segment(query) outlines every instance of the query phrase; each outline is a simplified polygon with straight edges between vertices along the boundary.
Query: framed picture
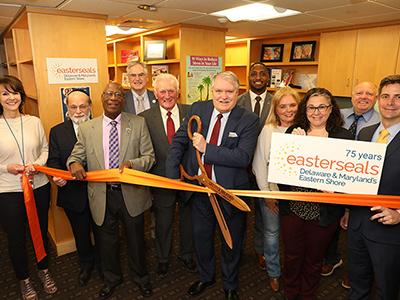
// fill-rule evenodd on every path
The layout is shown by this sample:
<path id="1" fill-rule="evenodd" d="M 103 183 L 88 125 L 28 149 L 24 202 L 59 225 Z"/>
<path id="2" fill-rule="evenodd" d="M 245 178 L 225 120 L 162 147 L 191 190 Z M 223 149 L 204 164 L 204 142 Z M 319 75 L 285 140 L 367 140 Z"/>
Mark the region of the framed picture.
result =
<path id="1" fill-rule="evenodd" d="M 284 44 L 263 44 L 261 48 L 261 61 L 264 62 L 282 62 L 283 56 L 283 54 Z"/>
<path id="2" fill-rule="evenodd" d="M 166 49 L 167 43 L 166 45 L 166 40 L 145 40 L 144 43 L 144 59 L 145 61 L 154 60 L 164 60 L 166 57 Z"/>
<path id="3" fill-rule="evenodd" d="M 292 42 L 291 50 L 290 59 L 291 62 L 298 61 L 314 61 L 314 58 L 316 46 L 316 41 L 304 41 L 300 42 Z"/>

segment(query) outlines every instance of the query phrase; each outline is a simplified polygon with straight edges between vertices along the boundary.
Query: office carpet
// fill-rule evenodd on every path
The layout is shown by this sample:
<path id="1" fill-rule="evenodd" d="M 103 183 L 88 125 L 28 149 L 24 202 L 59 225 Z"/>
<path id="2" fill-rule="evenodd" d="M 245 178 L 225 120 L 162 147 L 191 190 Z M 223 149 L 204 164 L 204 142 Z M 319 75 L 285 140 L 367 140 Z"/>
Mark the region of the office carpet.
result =
<path id="1" fill-rule="evenodd" d="M 187 273 L 176 258 L 178 241 L 175 234 L 174 245 L 169 272 L 166 277 L 160 278 L 156 273 L 157 263 L 154 245 L 154 240 L 151 238 L 147 214 L 146 223 L 147 261 L 153 287 L 153 296 L 148 299 L 224 299 L 221 280 L 219 258 L 217 262 L 217 283 L 212 287 L 208 289 L 200 296 L 193 298 L 187 295 L 187 290 L 191 283 L 198 279 L 197 274 Z M 85 299 L 98 299 L 98 293 L 103 284 L 96 271 L 86 287 L 78 287 L 77 278 L 79 268 L 76 253 L 69 254 L 56 258 L 55 251 L 51 249 L 50 256 L 51 260 L 50 269 L 58 286 L 58 292 L 52 296 L 44 294 L 40 287 L 40 283 L 33 262 L 33 249 L 30 242 L 28 242 L 29 248 L 30 268 L 34 285 L 39 294 L 40 299 L 72 299 L 76 300 Z M 247 236 L 241 263 L 239 281 L 239 294 L 241 299 L 262 299 L 279 300 L 284 298 L 280 292 L 275 293 L 270 289 L 265 271 L 260 270 L 256 262 L 252 240 L 253 216 L 249 214 Z M 19 285 L 14 275 L 8 255 L 5 233 L 0 229 L 0 300 L 7 300 L 20 299 Z M 143 299 L 137 287 L 129 277 L 129 273 L 126 252 L 126 246 L 122 233 L 121 244 L 121 263 L 125 282 L 116 288 L 113 295 L 110 299 Z M 345 267 L 340 267 L 333 275 L 322 279 L 317 295 L 317 299 L 334 300 L 346 299 L 347 291 L 341 287 L 340 283 Z M 216 252 L 218 258 L 220 246 L 220 238 L 216 237 Z M 340 248 L 343 248 L 343 236 L 340 243 Z"/>

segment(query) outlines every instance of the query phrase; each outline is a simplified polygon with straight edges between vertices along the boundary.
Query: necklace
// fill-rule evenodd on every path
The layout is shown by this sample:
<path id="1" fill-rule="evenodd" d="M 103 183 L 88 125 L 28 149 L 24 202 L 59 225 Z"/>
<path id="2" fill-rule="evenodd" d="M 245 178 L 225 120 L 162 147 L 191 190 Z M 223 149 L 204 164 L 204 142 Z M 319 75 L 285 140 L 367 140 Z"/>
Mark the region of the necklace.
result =
<path id="1" fill-rule="evenodd" d="M 20 113 L 20 117 L 21 135 L 21 147 L 13 131 L 6 118 L 3 113 L 3 117 L 14 139 L 17 145 L 22 162 L 22 165 L 26 166 L 25 165 L 24 150 L 24 138 L 23 129 L 22 116 Z"/>

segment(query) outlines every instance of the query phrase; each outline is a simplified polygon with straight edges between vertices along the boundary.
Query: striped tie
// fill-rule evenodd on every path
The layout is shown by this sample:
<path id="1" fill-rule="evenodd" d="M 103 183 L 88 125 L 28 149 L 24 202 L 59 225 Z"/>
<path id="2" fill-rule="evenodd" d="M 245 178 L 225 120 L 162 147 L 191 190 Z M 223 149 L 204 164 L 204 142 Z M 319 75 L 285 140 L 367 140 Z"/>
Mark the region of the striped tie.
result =
<path id="1" fill-rule="evenodd" d="M 110 121 L 111 127 L 109 135 L 109 167 L 110 169 L 119 167 L 119 142 L 117 125 L 117 121 Z"/>

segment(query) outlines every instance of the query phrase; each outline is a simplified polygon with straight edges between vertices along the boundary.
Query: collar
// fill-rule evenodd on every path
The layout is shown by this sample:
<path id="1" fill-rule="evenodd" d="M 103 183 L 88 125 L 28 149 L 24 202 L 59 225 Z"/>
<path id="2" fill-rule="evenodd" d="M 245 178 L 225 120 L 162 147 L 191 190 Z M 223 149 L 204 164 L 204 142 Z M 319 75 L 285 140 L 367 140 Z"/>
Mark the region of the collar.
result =
<path id="1" fill-rule="evenodd" d="M 103 114 L 103 122 L 106 126 L 110 124 L 112 120 L 117 122 L 117 125 L 121 124 L 121 114 L 120 114 L 114 119 L 112 119 Z"/>
<path id="2" fill-rule="evenodd" d="M 176 103 L 175 106 L 170 110 L 173 117 L 174 116 L 179 116 L 179 111 L 178 106 Z M 160 109 L 162 115 L 165 116 L 167 115 L 168 110 L 164 109 L 161 105 L 159 105 Z"/>
<path id="3" fill-rule="evenodd" d="M 255 99 L 258 95 L 259 96 L 261 97 L 261 101 L 263 101 L 266 97 L 267 94 L 267 90 L 265 90 L 265 92 L 259 95 L 250 90 L 249 89 L 249 93 L 251 100 L 255 101 Z"/>

